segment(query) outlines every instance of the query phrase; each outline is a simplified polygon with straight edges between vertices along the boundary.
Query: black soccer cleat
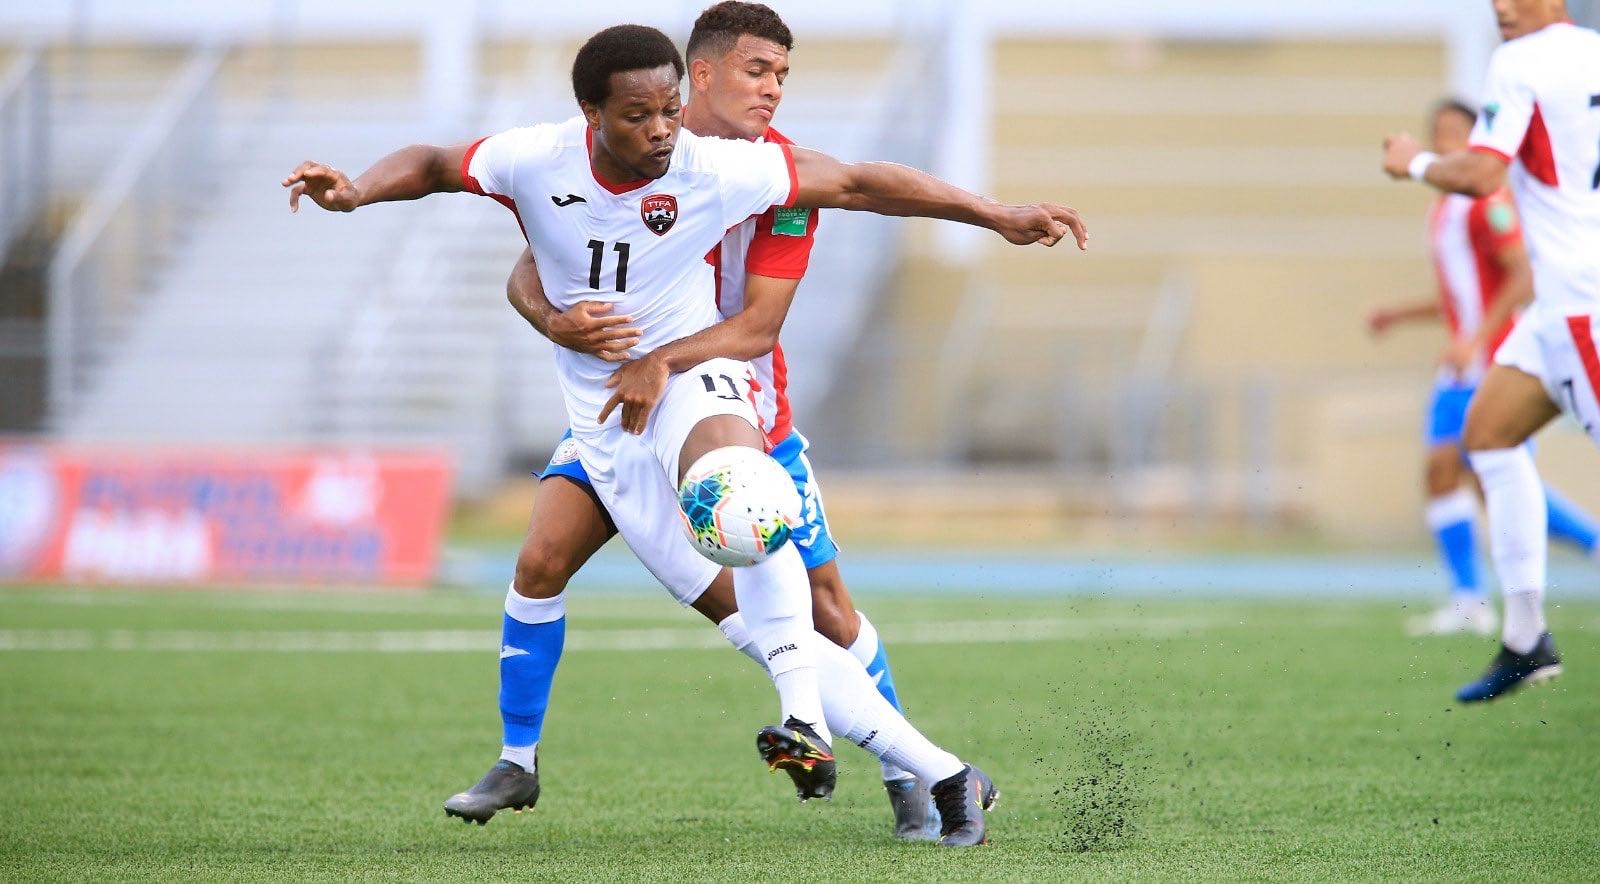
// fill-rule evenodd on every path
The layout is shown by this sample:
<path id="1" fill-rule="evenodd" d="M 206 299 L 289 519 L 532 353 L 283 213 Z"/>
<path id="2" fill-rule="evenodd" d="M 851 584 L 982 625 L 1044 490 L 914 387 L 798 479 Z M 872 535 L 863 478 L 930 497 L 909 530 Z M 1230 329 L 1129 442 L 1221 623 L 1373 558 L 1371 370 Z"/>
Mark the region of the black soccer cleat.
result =
<path id="1" fill-rule="evenodd" d="M 979 769 L 969 764 L 962 771 L 935 784 L 930 790 L 941 820 L 939 845 L 950 847 L 971 847 L 987 843 L 986 824 L 982 814 L 996 805 L 1000 794 L 991 779 Z"/>
<path id="2" fill-rule="evenodd" d="M 914 841 L 936 841 L 940 835 L 939 815 L 934 807 L 930 790 L 914 777 L 892 781 L 885 781 L 884 785 L 894 814 L 895 836 L 901 840 Z"/>
<path id="3" fill-rule="evenodd" d="M 1554 678 L 1562 673 L 1561 660 L 1555 648 L 1552 635 L 1546 631 L 1527 654 L 1517 654 L 1503 645 L 1481 678 L 1462 687 L 1456 694 L 1456 699 L 1464 704 L 1491 700 L 1524 685 L 1534 685 Z"/>
<path id="4" fill-rule="evenodd" d="M 768 726 L 761 729 L 757 736 L 757 749 L 770 771 L 785 770 L 794 782 L 799 800 L 803 802 L 813 798 L 830 799 L 836 783 L 836 764 L 831 749 L 809 725 L 791 716 L 782 726 Z"/>
<path id="5" fill-rule="evenodd" d="M 530 772 L 514 762 L 503 759 L 499 760 L 476 785 L 449 798 L 444 805 L 446 816 L 457 817 L 468 823 L 474 822 L 484 826 L 499 810 L 508 809 L 519 811 L 534 807 L 541 793 L 536 758 L 534 771 Z"/>

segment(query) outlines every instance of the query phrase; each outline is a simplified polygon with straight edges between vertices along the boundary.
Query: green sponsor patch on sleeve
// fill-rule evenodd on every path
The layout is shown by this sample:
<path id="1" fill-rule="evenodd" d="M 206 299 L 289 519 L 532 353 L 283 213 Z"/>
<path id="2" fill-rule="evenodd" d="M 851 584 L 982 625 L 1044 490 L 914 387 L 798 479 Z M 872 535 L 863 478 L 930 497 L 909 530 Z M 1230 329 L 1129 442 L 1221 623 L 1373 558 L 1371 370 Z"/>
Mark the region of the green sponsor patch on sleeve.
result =
<path id="1" fill-rule="evenodd" d="M 1488 207 L 1487 218 L 1491 227 L 1495 233 L 1502 234 L 1508 233 L 1516 226 L 1516 212 L 1510 204 L 1503 202 L 1495 202 Z"/>
<path id="2" fill-rule="evenodd" d="M 806 235 L 810 210 L 807 208 L 779 207 L 774 209 L 774 221 L 772 229 L 773 235 L 802 237 Z"/>

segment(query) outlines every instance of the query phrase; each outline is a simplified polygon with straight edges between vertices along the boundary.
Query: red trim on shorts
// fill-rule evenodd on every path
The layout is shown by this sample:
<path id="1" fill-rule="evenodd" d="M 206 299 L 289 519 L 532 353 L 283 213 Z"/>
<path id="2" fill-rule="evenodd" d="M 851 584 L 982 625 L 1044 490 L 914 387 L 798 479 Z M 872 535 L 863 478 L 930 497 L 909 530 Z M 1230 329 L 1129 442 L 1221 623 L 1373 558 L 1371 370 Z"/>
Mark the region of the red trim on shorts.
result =
<path id="1" fill-rule="evenodd" d="M 1587 315 L 1567 316 L 1567 324 L 1590 385 L 1591 392 L 1596 398 L 1600 398 L 1600 354 L 1597 350 L 1592 331 L 1592 317 Z"/>

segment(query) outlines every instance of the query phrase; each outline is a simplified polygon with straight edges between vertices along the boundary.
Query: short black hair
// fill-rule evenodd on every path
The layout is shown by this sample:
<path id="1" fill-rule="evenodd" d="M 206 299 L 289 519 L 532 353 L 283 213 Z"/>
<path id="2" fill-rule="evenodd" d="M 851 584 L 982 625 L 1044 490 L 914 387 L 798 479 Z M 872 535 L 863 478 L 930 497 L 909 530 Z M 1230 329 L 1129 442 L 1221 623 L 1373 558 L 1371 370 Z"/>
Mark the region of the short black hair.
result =
<path id="1" fill-rule="evenodd" d="M 717 57 L 725 56 L 733 47 L 740 36 L 746 34 L 778 44 L 786 50 L 793 50 L 793 37 L 791 31 L 777 12 L 764 4 L 724 0 L 705 9 L 694 23 L 687 45 L 688 58 Z"/>
<path id="2" fill-rule="evenodd" d="M 572 66 L 572 81 L 575 98 L 581 103 L 599 106 L 610 96 L 610 78 L 612 74 L 641 70 L 649 70 L 668 65 L 673 67 L 678 78 L 682 78 L 686 67 L 673 41 L 664 33 L 654 28 L 630 24 L 610 27 L 595 34 L 579 49 Z"/>
<path id="3" fill-rule="evenodd" d="M 1478 111 L 1468 103 L 1458 98 L 1449 98 L 1440 101 L 1435 105 L 1433 114 L 1434 118 L 1444 113 L 1455 113 L 1464 117 L 1470 122 L 1475 122 L 1478 116 Z"/>

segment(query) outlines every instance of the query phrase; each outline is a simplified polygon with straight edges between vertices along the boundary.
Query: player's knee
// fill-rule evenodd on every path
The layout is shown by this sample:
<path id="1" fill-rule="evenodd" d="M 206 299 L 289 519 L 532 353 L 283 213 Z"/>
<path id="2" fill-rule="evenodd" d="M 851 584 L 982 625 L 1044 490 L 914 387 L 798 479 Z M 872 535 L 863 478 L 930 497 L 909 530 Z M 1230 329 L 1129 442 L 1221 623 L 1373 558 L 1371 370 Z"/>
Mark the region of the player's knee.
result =
<path id="1" fill-rule="evenodd" d="M 855 611 L 841 585 L 830 585 L 838 581 L 813 580 L 812 589 L 814 629 L 836 645 L 847 648 L 853 644 L 859 633 L 859 621 Z"/>
<path id="2" fill-rule="evenodd" d="M 1467 451 L 1483 451 L 1515 447 L 1522 441 L 1510 438 L 1511 434 L 1491 420 L 1483 419 L 1475 420 L 1469 415 L 1462 437 L 1462 444 Z"/>
<path id="3" fill-rule="evenodd" d="M 1426 489 L 1429 496 L 1436 497 L 1453 492 L 1459 487 L 1461 476 L 1461 462 L 1462 452 L 1454 446 L 1438 449 L 1429 454 L 1425 474 Z"/>
<path id="4" fill-rule="evenodd" d="M 549 542 L 539 535 L 529 535 L 518 556 L 513 584 L 515 591 L 520 595 L 530 598 L 552 598 L 562 592 L 576 569 L 577 563 L 571 551 L 556 543 Z"/>

